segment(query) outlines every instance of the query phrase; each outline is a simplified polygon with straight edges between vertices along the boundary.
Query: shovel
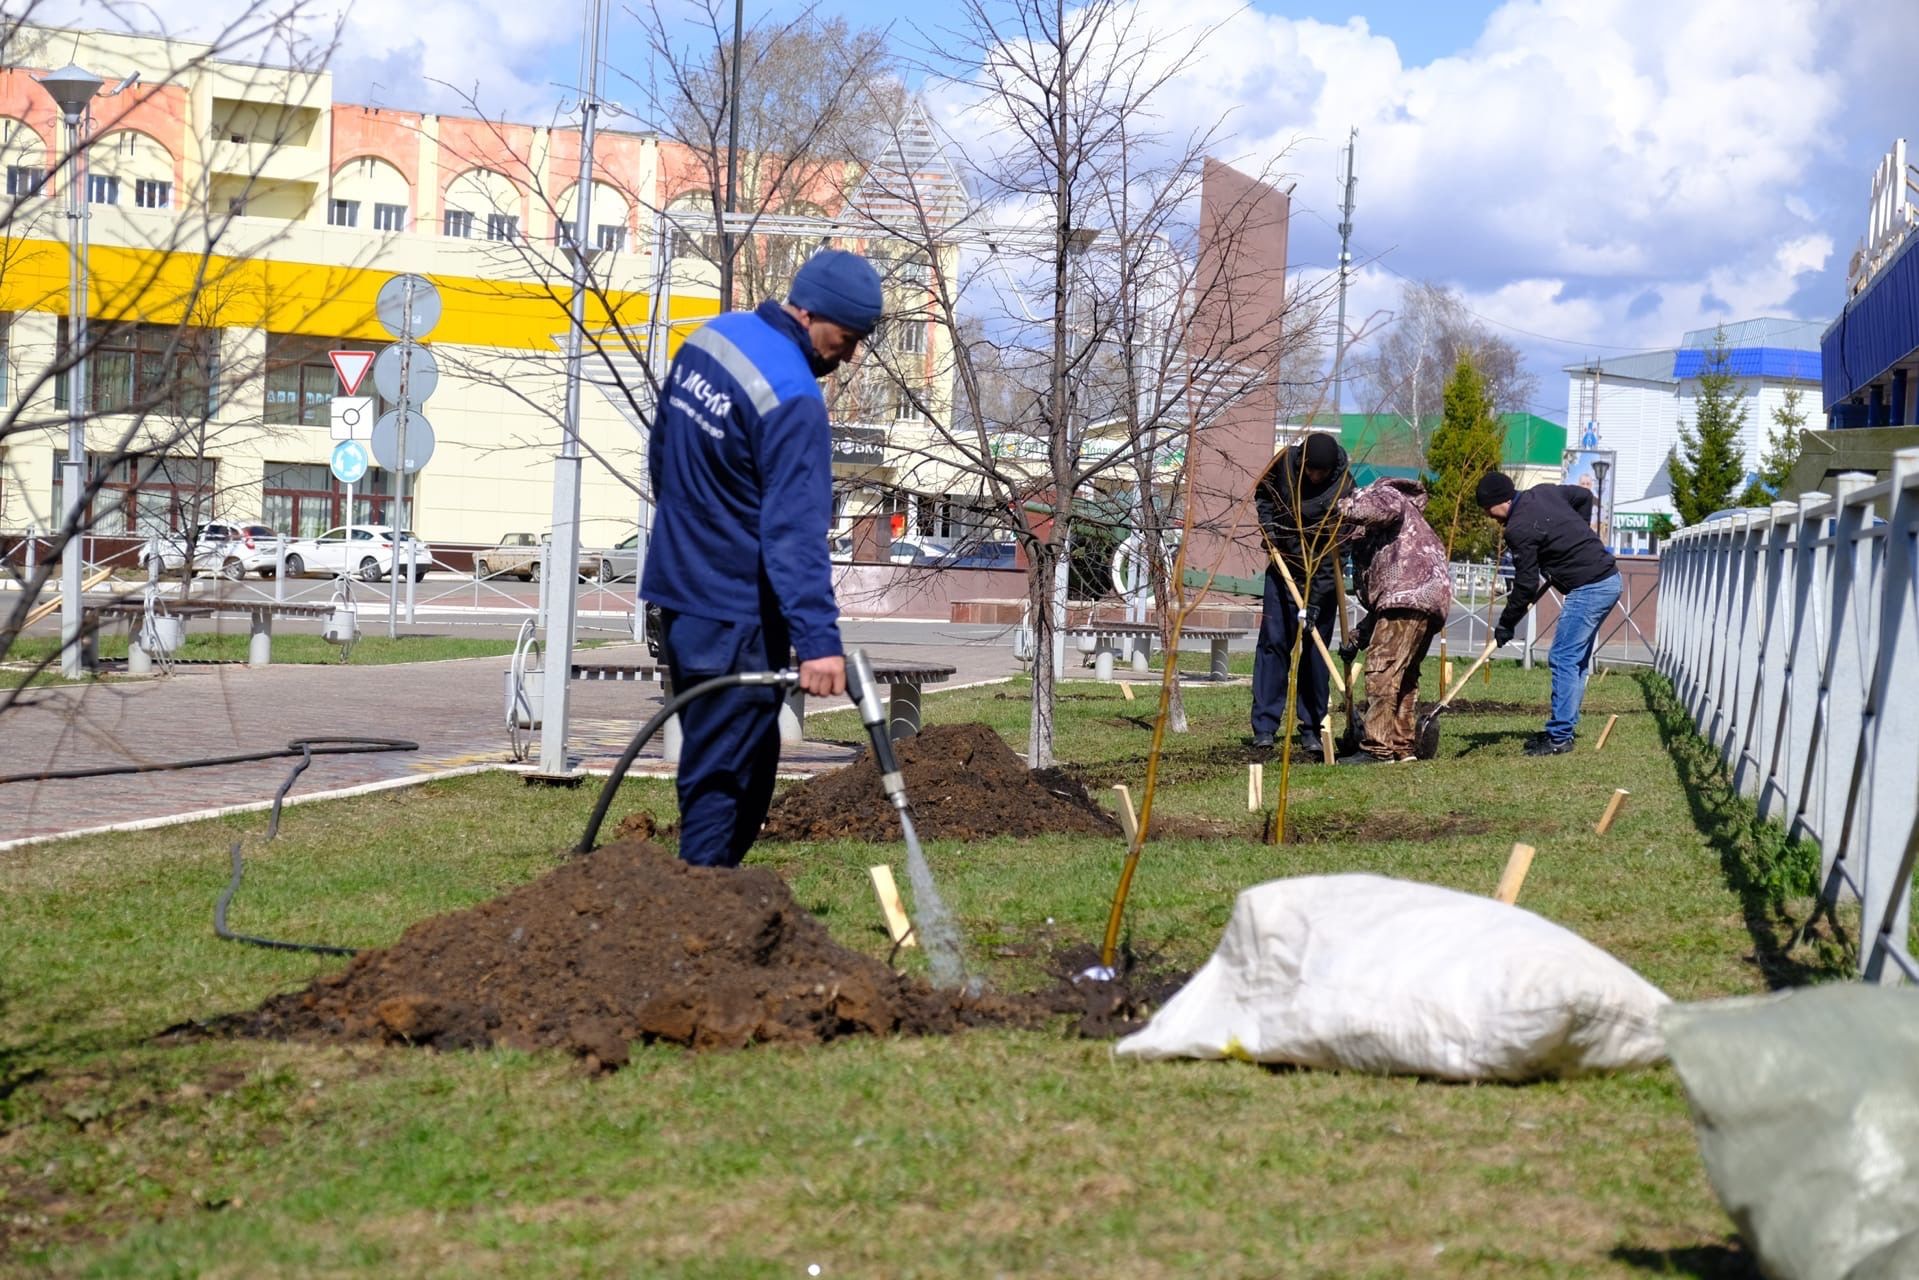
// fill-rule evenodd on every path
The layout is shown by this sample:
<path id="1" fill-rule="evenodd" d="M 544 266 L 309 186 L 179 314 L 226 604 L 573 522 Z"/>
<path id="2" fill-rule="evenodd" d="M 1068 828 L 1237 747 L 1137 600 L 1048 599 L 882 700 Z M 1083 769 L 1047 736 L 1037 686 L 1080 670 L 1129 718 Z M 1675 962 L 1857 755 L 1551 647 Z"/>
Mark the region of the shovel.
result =
<path id="1" fill-rule="evenodd" d="M 1496 642 L 1489 639 L 1485 647 L 1467 670 L 1444 694 L 1438 703 L 1418 719 L 1415 729 L 1415 755 L 1418 760 L 1429 760 L 1436 758 L 1439 744 L 1439 716 L 1470 679 L 1486 662 L 1498 646 Z"/>
<path id="2" fill-rule="evenodd" d="M 1305 627 L 1306 631 L 1320 655 L 1328 673 L 1330 682 L 1347 698 L 1350 711 L 1350 693 L 1346 683 L 1335 668 L 1334 661 L 1316 627 Z M 1304 600 L 1288 566 L 1278 552 L 1269 547 L 1269 557 L 1279 573 L 1296 608 L 1303 612 L 1306 606 Z M 1332 741 L 1324 740 L 1324 759 L 1326 764 L 1333 764 L 1335 757 Z"/>
<path id="3" fill-rule="evenodd" d="M 1352 687 L 1353 663 L 1343 655 L 1350 637 L 1348 613 L 1344 587 L 1344 575 L 1342 567 L 1335 565 L 1335 592 L 1339 614 L 1338 622 L 1341 642 L 1342 686 L 1346 726 L 1338 746 L 1338 755 L 1345 756 L 1353 754 L 1359 750 L 1361 738 Z"/>

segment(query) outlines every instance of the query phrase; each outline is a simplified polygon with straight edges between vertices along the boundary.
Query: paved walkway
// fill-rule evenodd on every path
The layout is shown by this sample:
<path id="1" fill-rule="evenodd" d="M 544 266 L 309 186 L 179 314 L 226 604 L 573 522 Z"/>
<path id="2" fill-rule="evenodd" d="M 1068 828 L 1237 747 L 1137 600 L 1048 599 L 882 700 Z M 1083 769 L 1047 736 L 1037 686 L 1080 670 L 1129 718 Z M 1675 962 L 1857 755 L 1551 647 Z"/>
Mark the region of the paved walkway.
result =
<path id="1" fill-rule="evenodd" d="M 174 761 L 279 748 L 295 737 L 361 735 L 418 741 L 419 752 L 318 757 L 295 786 L 296 795 L 511 759 L 504 722 L 503 657 L 372 667 L 301 666 L 180 668 L 170 677 L 31 689 L 0 718 L 0 774 Z M 286 759 L 209 768 L 0 785 L 0 842 L 270 800 L 294 761 Z M 844 627 L 849 643 L 865 645 L 876 660 L 938 662 L 958 668 L 953 684 L 1000 678 L 1018 670 L 1008 644 L 989 629 L 930 624 L 849 621 Z M 656 684 L 578 681 L 572 685 L 570 745 L 586 768 L 610 767 L 642 720 L 661 704 Z M 810 742 L 786 751 L 782 768 L 805 773 L 836 767 L 857 754 L 851 745 Z M 643 664 L 650 661 L 637 645 L 595 649 L 587 661 Z"/>

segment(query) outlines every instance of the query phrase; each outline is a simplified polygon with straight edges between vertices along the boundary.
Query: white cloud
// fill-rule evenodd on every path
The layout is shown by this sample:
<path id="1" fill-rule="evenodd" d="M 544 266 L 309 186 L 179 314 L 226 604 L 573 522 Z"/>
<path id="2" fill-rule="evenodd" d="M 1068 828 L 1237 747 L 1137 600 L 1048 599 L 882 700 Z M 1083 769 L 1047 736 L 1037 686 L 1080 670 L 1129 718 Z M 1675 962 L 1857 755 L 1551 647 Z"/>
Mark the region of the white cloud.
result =
<path id="1" fill-rule="evenodd" d="M 569 5 L 567 19 L 556 22 L 552 8 L 517 0 L 359 0 L 345 6 L 330 0 L 152 0 L 138 5 L 103 5 L 97 0 L 48 0 L 34 7 L 30 20 L 47 25 L 138 30 L 221 46 L 221 56 L 284 63 L 288 31 L 295 32 L 307 56 L 321 56 L 338 39 L 325 64 L 335 77 L 335 100 L 542 123 L 565 91 L 548 83 L 547 65 L 571 67 L 577 59 L 567 55 L 579 42 L 579 22 Z M 238 31 L 259 31 L 269 17 L 296 15 L 271 43 L 230 44 L 223 37 Z"/>

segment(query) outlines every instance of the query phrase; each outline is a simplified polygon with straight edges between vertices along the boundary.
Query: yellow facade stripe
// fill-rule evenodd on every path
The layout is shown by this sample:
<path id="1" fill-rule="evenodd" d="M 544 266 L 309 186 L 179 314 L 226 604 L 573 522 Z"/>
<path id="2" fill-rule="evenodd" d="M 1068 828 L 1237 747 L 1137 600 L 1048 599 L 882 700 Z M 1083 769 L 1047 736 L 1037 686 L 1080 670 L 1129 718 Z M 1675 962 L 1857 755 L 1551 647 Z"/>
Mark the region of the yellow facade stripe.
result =
<path id="1" fill-rule="evenodd" d="M 390 340 L 374 315 L 378 289 L 397 273 L 391 270 L 96 245 L 90 251 L 89 315 L 95 318 L 220 327 L 260 328 L 271 332 L 368 341 Z M 426 337 L 431 342 L 497 349 L 550 350 L 567 328 L 567 285 L 427 273 L 441 291 L 442 319 Z M 8 237 L 0 255 L 0 310 L 67 313 L 68 250 L 56 241 Z M 630 290 L 588 300 L 587 323 L 591 329 L 619 325 L 633 332 L 646 322 L 648 294 Z M 696 321 L 718 313 L 716 299 L 672 298 L 668 310 L 672 322 Z"/>

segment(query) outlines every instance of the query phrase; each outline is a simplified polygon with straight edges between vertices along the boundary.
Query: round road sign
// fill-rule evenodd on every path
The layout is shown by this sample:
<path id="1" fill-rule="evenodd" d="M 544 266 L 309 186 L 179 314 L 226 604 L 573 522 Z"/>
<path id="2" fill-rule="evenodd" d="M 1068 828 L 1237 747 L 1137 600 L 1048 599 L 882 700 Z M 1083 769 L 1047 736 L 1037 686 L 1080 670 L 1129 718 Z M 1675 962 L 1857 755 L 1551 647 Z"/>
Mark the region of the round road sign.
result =
<path id="1" fill-rule="evenodd" d="M 333 474 L 341 483 L 350 485 L 356 483 L 363 478 L 371 462 L 366 447 L 358 440 L 348 439 L 337 443 L 331 453 L 330 467 Z"/>
<path id="2" fill-rule="evenodd" d="M 380 353 L 373 366 L 373 378 L 379 393 L 386 401 L 397 404 L 401 401 L 401 385 L 402 362 L 406 362 L 407 388 L 406 400 L 409 406 L 416 406 L 428 398 L 436 388 L 439 376 L 437 361 L 429 349 L 407 340 L 389 346 Z"/>
<path id="3" fill-rule="evenodd" d="M 375 423 L 371 442 L 373 454 L 384 469 L 418 472 L 430 460 L 436 444 L 433 428 L 423 415 L 409 410 L 406 415 L 405 458 L 400 457 L 400 410 L 390 410 Z"/>
<path id="4" fill-rule="evenodd" d="M 441 315 L 441 300 L 437 288 L 423 277 L 409 273 L 394 277 L 381 287 L 376 300 L 376 316 L 383 327 L 396 338 L 418 338 L 433 330 Z"/>

